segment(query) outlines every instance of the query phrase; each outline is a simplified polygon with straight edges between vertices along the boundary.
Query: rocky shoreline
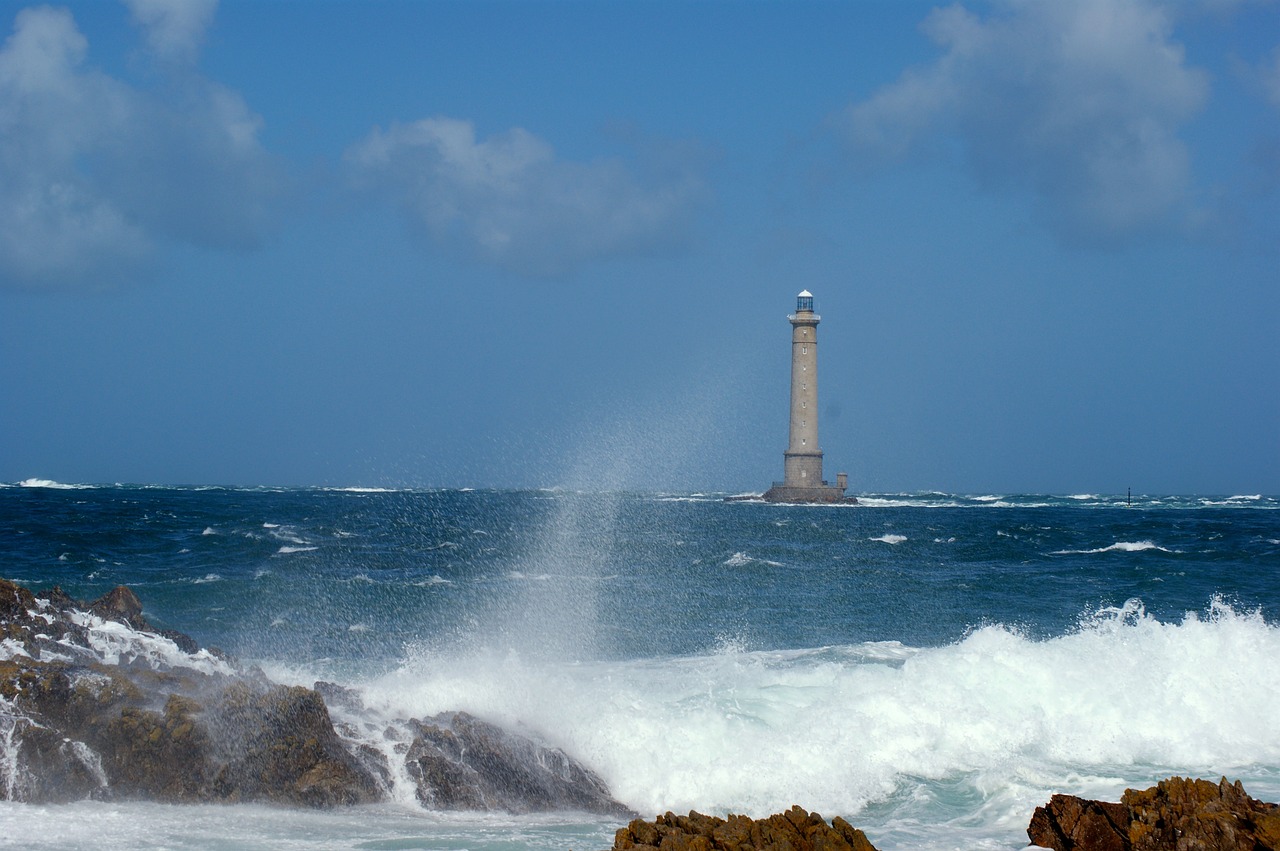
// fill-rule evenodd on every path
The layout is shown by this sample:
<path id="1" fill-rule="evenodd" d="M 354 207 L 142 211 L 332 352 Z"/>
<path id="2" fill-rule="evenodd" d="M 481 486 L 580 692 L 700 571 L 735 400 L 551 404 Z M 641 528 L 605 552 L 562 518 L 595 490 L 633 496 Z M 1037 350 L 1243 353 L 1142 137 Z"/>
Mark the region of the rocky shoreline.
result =
<path id="1" fill-rule="evenodd" d="M 182 633 L 155 629 L 145 620 L 139 598 L 123 585 L 91 603 L 76 602 L 57 588 L 42 596 L 0 578 L 0 799 L 53 804 L 90 798 L 182 803 L 251 802 L 323 808 L 395 800 L 414 800 L 431 809 L 512 812 L 581 811 L 622 818 L 634 817 L 599 777 L 565 753 L 460 711 L 426 718 L 384 718 L 370 712 L 355 691 L 320 681 L 310 688 L 283 685 Z M 1251 799 L 1240 784 L 1172 777 L 1144 791 L 1127 790 L 1118 804 L 1058 795 L 1034 811 L 1027 833 L 1032 845 L 1062 851 L 1280 851 L 1280 806 Z M 617 832 L 613 851 L 876 851 L 867 835 L 839 817 L 830 821 L 798 806 L 767 818 L 667 813 L 651 821 L 635 819 Z"/>
<path id="2" fill-rule="evenodd" d="M 87 798 L 149 800 L 174 803 L 247 802 L 323 807 L 412 798 L 431 808 L 520 812 L 574 810 L 626 817 L 633 813 L 612 798 L 602 780 L 568 755 L 459 711 L 421 719 L 372 717 L 354 692 L 323 682 L 310 688 L 282 685 L 179 632 L 152 629 L 135 594 L 123 585 L 90 604 L 77 602 L 57 589 L 41 597 L 12 582 L 0 579 L 0 798 L 35 803 L 65 802 Z"/>

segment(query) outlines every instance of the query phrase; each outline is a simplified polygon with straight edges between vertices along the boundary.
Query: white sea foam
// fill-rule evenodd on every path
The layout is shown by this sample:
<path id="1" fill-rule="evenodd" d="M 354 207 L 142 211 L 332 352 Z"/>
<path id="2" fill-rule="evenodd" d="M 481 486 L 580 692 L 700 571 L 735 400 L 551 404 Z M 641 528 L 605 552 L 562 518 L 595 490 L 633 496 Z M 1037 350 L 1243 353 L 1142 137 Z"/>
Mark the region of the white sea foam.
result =
<path id="1" fill-rule="evenodd" d="M 204 577 L 193 580 L 193 584 L 209 584 L 222 581 L 222 576 L 215 573 L 208 573 Z"/>
<path id="2" fill-rule="evenodd" d="M 319 547 L 312 546 L 282 545 L 277 551 L 277 555 L 286 555 L 304 552 L 315 551 Z"/>
<path id="3" fill-rule="evenodd" d="M 1280 683 L 1272 674 L 1280 651 L 1280 627 L 1216 601 L 1204 614 L 1188 614 L 1178 622 L 1160 622 L 1133 605 L 1094 613 L 1072 633 L 1037 641 L 1001 625 L 982 626 L 955 644 L 938 648 L 854 647 L 807 651 L 751 652 L 725 644 L 711 655 L 608 663 L 535 664 L 511 650 L 471 654 L 418 653 L 402 668 L 364 687 L 368 700 L 388 712 L 412 718 L 461 708 L 510 726 L 527 729 L 595 767 L 622 801 L 641 812 L 676 810 L 776 812 L 799 800 L 822 812 L 856 816 L 872 801 L 899 817 L 903 794 L 962 786 L 979 799 L 1011 796 L 1019 801 L 1021 826 L 1007 828 L 1012 839 L 1025 825 L 1026 814 L 1053 791 L 1118 791 L 1173 773 L 1244 776 L 1255 797 L 1280 781 L 1280 730 L 1274 722 Z"/>
<path id="4" fill-rule="evenodd" d="M 899 544 L 908 540 L 906 536 L 899 534 L 887 533 L 880 536 L 869 538 L 870 541 L 881 542 L 893 545 Z"/>
<path id="5" fill-rule="evenodd" d="M 153 633 L 137 631 L 120 622 L 105 620 L 89 613 L 76 611 L 69 615 L 70 619 L 86 629 L 88 645 L 102 663 L 111 665 L 144 664 L 159 671 L 166 668 L 184 667 L 207 673 L 232 674 L 234 669 L 227 662 L 202 649 L 192 654 L 184 653 L 173 640 Z M 74 651 L 76 646 L 64 641 L 60 642 Z"/>
<path id="6" fill-rule="evenodd" d="M 417 581 L 413 583 L 415 586 L 424 587 L 428 586 L 452 584 L 452 582 L 438 575 L 433 575 L 425 579 Z"/>
<path id="7" fill-rule="evenodd" d="M 734 567 L 743 567 L 752 564 L 762 564 L 773 567 L 782 567 L 783 563 L 777 561 L 752 557 L 744 552 L 735 552 L 727 559 L 722 562 L 725 566 Z"/>
<path id="8" fill-rule="evenodd" d="M 1111 552 L 1126 552 L 1130 553 L 1154 550 L 1167 553 L 1176 553 L 1181 551 L 1167 549 L 1150 541 L 1122 542 L 1114 543 L 1106 547 L 1078 550 L 1061 550 L 1052 552 L 1051 555 L 1096 554 Z"/>
<path id="9" fill-rule="evenodd" d="M 0 642 L 0 660 L 11 660 L 15 658 L 22 657 L 30 658 L 30 654 L 26 652 L 21 642 L 16 639 L 9 637 Z"/>
<path id="10" fill-rule="evenodd" d="M 53 480 L 34 478 L 29 478 L 19 482 L 18 487 L 69 490 L 90 489 L 95 486 L 80 484 L 70 484 L 58 482 Z"/>
<path id="11" fill-rule="evenodd" d="M 465 848 L 474 851 L 557 851 L 608 847 L 619 824 L 618 818 L 563 813 L 519 815 L 469 812 L 425 812 L 411 802 L 321 810 L 254 805 L 183 805 L 114 800 L 108 802 L 87 800 L 50 807 L 0 801 L 0 834 L 6 842 L 29 851 L 102 851 L 106 849 L 166 848 L 175 849 L 250 848 L 262 851 L 311 851 L 315 849 L 388 848 L 440 849 Z"/>

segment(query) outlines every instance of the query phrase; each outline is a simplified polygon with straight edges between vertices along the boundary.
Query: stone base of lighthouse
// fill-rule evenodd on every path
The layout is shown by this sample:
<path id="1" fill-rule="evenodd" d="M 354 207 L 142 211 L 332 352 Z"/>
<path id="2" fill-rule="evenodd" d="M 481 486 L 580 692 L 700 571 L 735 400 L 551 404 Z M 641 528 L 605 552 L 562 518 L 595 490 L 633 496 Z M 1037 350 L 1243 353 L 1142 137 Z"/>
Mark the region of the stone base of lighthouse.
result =
<path id="1" fill-rule="evenodd" d="M 845 496 L 845 487 L 824 483 L 815 487 L 789 487 L 780 483 L 776 484 L 763 494 L 763 500 L 767 502 L 788 503 L 844 503 L 855 504 L 859 501 L 854 496 Z"/>
<path id="2" fill-rule="evenodd" d="M 822 503 L 857 502 L 856 498 L 844 496 L 847 486 L 847 475 L 838 473 L 836 484 L 831 484 L 822 480 L 822 452 L 784 452 L 784 481 L 773 485 L 763 496 L 764 501 L 794 503 Z"/>

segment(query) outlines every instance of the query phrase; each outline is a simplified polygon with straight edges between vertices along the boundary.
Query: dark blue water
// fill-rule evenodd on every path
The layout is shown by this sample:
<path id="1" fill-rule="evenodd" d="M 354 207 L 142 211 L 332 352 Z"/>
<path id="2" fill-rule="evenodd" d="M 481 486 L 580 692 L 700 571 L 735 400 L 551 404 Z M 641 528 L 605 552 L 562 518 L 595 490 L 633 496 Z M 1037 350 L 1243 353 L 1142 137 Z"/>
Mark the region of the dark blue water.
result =
<path id="1" fill-rule="evenodd" d="M 226 650 L 284 682 L 339 681 L 391 719 L 462 709 L 563 748 L 599 772 L 619 799 L 642 813 L 691 809 L 766 815 L 796 804 L 853 820 L 882 848 L 1023 848 L 1029 813 L 1055 791 L 1116 799 L 1126 786 L 1145 787 L 1172 773 L 1240 778 L 1257 797 L 1280 798 L 1280 499 L 1271 496 L 1173 497 L 878 495 L 855 506 L 792 506 L 723 501 L 718 495 L 496 491 L 384 491 L 49 486 L 0 486 L 0 573 L 39 592 L 59 585 L 75 598 L 92 599 L 121 583 L 136 589 L 150 621 Z M 224 843 L 227 819 L 202 808 L 149 809 L 112 804 L 113 829 L 102 834 L 103 812 L 86 803 L 60 817 L 68 839 L 46 839 L 43 812 L 0 802 L 0 830 L 40 848 L 136 847 L 144 838 L 123 826 L 144 822 L 177 847 L 310 847 L 299 836 L 372 837 L 392 848 L 605 848 L 616 825 L 573 814 L 523 821 L 493 815 L 471 820 L 422 811 L 410 794 L 397 807 L 285 821 L 247 811 Z"/>
<path id="2" fill-rule="evenodd" d="M 999 622 L 1041 637 L 1066 632 L 1087 612 L 1140 597 L 1149 613 L 1165 619 L 1205 607 L 1214 596 L 1280 619 L 1280 505 L 1272 498 L 1139 498 L 1137 506 L 1102 498 L 916 496 L 867 498 L 860 507 L 781 506 L 645 494 L 590 495 L 541 491 L 365 491 L 0 487 L 0 555 L 4 574 L 37 590 L 59 585 L 78 598 L 91 599 L 122 583 L 138 590 L 151 620 L 232 652 L 260 656 L 281 642 L 307 657 L 373 661 L 396 659 L 406 642 L 458 635 L 530 577 L 590 594 L 595 610 L 609 614 L 597 626 L 595 655 L 610 659 L 703 652 L 728 636 L 764 650 L 890 640 L 920 647 L 957 641 L 973 626 Z M 653 606 L 659 607 L 663 628 L 653 629 Z"/>

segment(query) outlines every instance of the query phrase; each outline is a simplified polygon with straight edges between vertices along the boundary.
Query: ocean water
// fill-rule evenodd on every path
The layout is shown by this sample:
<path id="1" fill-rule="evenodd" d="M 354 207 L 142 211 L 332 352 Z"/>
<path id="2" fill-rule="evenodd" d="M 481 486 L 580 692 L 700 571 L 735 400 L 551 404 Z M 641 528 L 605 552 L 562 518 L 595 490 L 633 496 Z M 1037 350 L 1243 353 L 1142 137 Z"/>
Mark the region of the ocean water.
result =
<path id="1" fill-rule="evenodd" d="M 31 481 L 0 487 L 0 574 L 39 592 L 58 585 L 82 600 L 128 584 L 143 600 L 146 618 L 260 666 L 281 683 L 335 681 L 358 690 L 377 720 L 463 710 L 564 750 L 600 774 L 618 799 L 647 818 L 668 810 L 767 815 L 797 804 L 859 825 L 880 849 L 1020 849 L 1032 810 L 1056 791 L 1110 799 L 1173 774 L 1241 779 L 1254 797 L 1280 801 L 1280 500 L 1273 496 L 1157 497 L 914 494 L 865 496 L 857 506 L 792 506 L 723 501 L 723 495 L 541 491 L 90 487 Z M 619 821 L 570 811 L 527 816 L 427 811 L 399 786 L 389 804 L 319 812 L 252 806 L 187 806 L 91 801 L 55 807 L 0 801 L 0 843 L 35 849 L 169 848 L 606 849 Z"/>

